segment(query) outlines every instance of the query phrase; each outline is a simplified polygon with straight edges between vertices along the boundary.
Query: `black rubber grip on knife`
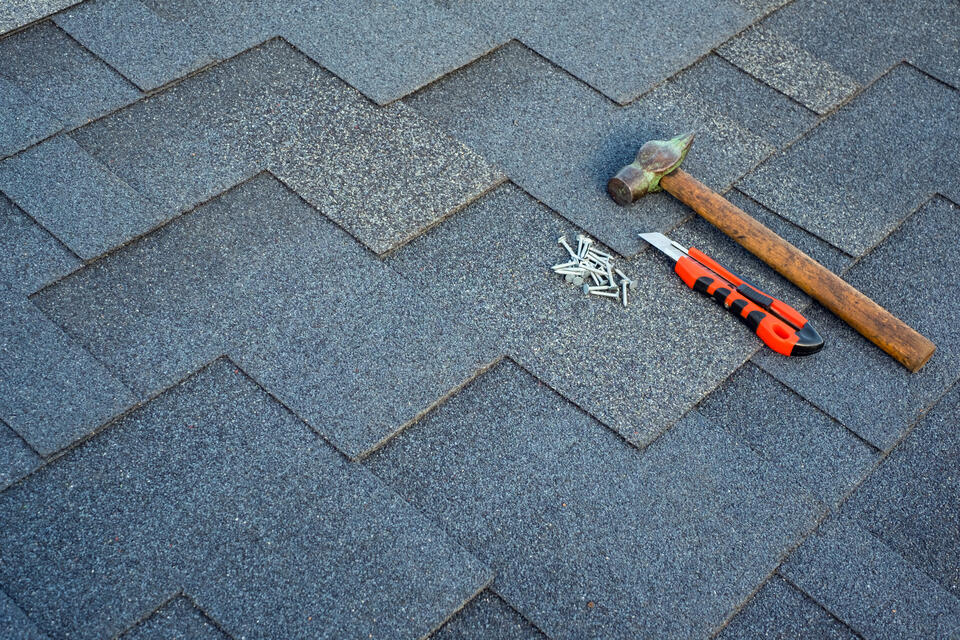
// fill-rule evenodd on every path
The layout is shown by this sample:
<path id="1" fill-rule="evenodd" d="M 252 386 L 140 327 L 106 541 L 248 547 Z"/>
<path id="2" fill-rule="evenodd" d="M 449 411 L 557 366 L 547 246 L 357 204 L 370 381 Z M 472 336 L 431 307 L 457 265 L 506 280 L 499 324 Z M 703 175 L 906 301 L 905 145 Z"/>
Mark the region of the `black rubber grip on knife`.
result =
<path id="1" fill-rule="evenodd" d="M 742 284 L 737 287 L 736 291 L 760 307 L 769 309 L 774 299 L 746 284 Z"/>

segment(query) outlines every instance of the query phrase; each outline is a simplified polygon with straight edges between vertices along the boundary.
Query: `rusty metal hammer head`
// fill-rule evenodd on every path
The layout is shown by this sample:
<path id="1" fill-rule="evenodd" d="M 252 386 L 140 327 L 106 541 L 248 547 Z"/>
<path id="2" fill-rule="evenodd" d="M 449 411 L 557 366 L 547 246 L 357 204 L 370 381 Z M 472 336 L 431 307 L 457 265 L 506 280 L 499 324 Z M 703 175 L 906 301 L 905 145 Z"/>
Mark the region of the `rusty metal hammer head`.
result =
<path id="1" fill-rule="evenodd" d="M 659 182 L 662 177 L 678 168 L 694 140 L 694 133 L 687 133 L 667 141 L 653 140 L 646 142 L 640 149 L 633 163 L 624 167 L 612 178 L 608 181 L 607 190 L 619 205 L 628 205 L 648 193 L 660 190 Z"/>

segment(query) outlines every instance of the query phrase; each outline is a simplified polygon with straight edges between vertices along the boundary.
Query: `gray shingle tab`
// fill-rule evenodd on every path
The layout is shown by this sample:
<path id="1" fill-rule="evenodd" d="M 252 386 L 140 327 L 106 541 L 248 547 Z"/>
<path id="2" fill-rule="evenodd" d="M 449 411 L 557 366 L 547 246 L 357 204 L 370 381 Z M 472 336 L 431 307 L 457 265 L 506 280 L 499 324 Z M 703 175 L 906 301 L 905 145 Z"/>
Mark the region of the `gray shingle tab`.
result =
<path id="1" fill-rule="evenodd" d="M 89 259 L 103 253 L 163 221 L 165 214 L 82 149 L 68 135 L 53 138 L 0 163 L 0 190 L 82 258 Z"/>
<path id="2" fill-rule="evenodd" d="M 0 75 L 0 143 L 0 157 L 10 155 L 58 131 L 62 126 L 31 98 L 23 93 L 18 87 Z"/>
<path id="3" fill-rule="evenodd" d="M 905 430 L 943 390 L 960 376 L 960 343 L 950 314 L 944 315 L 941 304 L 956 297 L 956 288 L 952 280 L 943 276 L 955 269 L 956 257 L 954 247 L 943 239 L 955 236 L 957 208 L 944 199 L 934 198 L 907 220 L 894 234 L 857 264 L 845 276 L 846 280 L 933 341 L 938 349 L 920 374 L 912 374 L 852 329 L 821 308 L 813 306 L 806 315 L 825 339 L 825 348 L 813 357 L 784 359 L 761 350 L 754 360 L 766 370 L 883 451 L 890 448 Z"/>
<path id="4" fill-rule="evenodd" d="M 512 43 L 464 69 L 459 70 L 408 99 L 407 103 L 446 126 L 449 131 L 485 156 L 504 166 L 509 177 L 530 193 L 622 254 L 630 255 L 643 247 L 635 234 L 640 230 L 667 230 L 691 212 L 664 194 L 654 195 L 628 208 L 617 206 L 606 192 L 606 182 L 620 167 L 632 161 L 640 145 L 648 139 L 670 137 L 689 129 L 697 130 L 699 136 L 684 166 L 706 183 L 724 189 L 772 151 L 772 147 L 699 100 L 670 85 L 659 89 L 626 108 L 619 108 L 520 44 Z"/>
<path id="5" fill-rule="evenodd" d="M 136 100 L 141 95 L 134 86 L 50 22 L 46 22 L 0 40 L 0 68 L 5 76 L 16 84 L 50 115 L 69 127 L 77 126 Z"/>
<path id="6" fill-rule="evenodd" d="M 960 601 L 919 570 L 850 520 L 841 518 L 826 523 L 795 552 L 781 568 L 783 575 L 864 637 L 895 640 L 948 638 L 960 628 Z"/>
<path id="7" fill-rule="evenodd" d="M 641 8 L 610 0 L 602 0 L 586 3 L 559 3 L 552 0 L 515 0 L 507 3 L 498 2 L 460 3 L 454 6 L 471 21 L 475 21 L 500 34 L 503 39 L 514 37 L 619 103 L 629 103 L 670 75 L 692 63 L 763 14 L 741 4 L 725 0 L 679 4 L 665 0 L 653 0 Z"/>
<path id="8" fill-rule="evenodd" d="M 552 387 L 636 444 L 649 444 L 755 350 L 758 341 L 713 303 L 688 289 L 673 272 L 671 264 L 648 251 L 631 261 L 617 261 L 621 269 L 639 284 L 626 309 L 611 300 L 589 297 L 551 272 L 549 267 L 568 258 L 556 239 L 563 234 L 572 242 L 579 231 L 512 185 L 497 190 L 398 252 L 389 263 L 424 291 L 441 287 L 451 315 L 462 315 L 465 308 L 500 353 L 508 353 Z"/>
<path id="9" fill-rule="evenodd" d="M 495 591 L 551 637 L 698 637 L 708 634 L 776 563 L 778 558 L 816 519 L 822 508 L 720 429 L 693 415 L 644 452 L 639 452 L 514 365 L 501 364 L 370 457 L 367 464 L 380 477 L 496 571 Z"/>
<path id="10" fill-rule="evenodd" d="M 46 283 L 69 272 L 80 264 L 79 260 L 57 240 L 4 197 L 0 196 L 0 290 L 0 297 L 20 298 L 38 289 Z"/>
<path id="11" fill-rule="evenodd" d="M 435 634 L 431 636 L 431 640 L 488 640 L 494 638 L 498 640 L 546 640 L 546 636 L 513 609 L 492 591 L 486 590 L 471 601 Z"/>
<path id="12" fill-rule="evenodd" d="M 120 636 L 121 640 L 229 640 L 228 636 L 218 629 L 203 612 L 198 609 L 187 597 L 178 596 L 171 601 L 165 604 L 144 621 Z"/>
<path id="13" fill-rule="evenodd" d="M 718 56 L 711 54 L 673 78 L 671 83 L 708 104 L 715 105 L 717 110 L 734 120 L 775 147 L 782 147 L 816 122 L 815 114 L 772 88 L 761 83 Z"/>
<path id="14" fill-rule="evenodd" d="M 49 455 L 88 434 L 133 401 L 129 391 L 105 368 L 26 300 L 0 299 L 0 416 L 41 455 Z"/>
<path id="15" fill-rule="evenodd" d="M 350 456 L 361 455 L 470 377 L 497 354 L 480 348 L 479 339 L 459 317 L 436 304 L 436 292 L 413 288 L 350 237 L 266 173 L 174 221 L 150 235 L 42 291 L 36 298 L 39 305 L 142 395 L 175 382 L 221 352 L 234 354 L 251 374 Z"/>
<path id="16" fill-rule="evenodd" d="M 4 423 L 0 420 L 0 490 L 35 469 L 41 464 L 42 460 L 19 436 Z M 2 623 L 0 623 L 0 630 L 4 629 Z"/>
<path id="17" fill-rule="evenodd" d="M 147 91 L 158 87 L 201 67 L 212 60 L 204 51 L 204 44 L 187 30 L 164 20 L 137 0 L 89 0 L 56 16 L 55 23 L 136 84 L 141 89 Z"/>
<path id="18" fill-rule="evenodd" d="M 696 410 L 723 427 L 762 456 L 793 474 L 818 497 L 828 504 L 835 505 L 871 469 L 878 455 L 836 422 L 818 411 L 768 375 L 748 363 L 699 405 Z"/>
<path id="19" fill-rule="evenodd" d="M 815 638 L 819 640 L 855 640 L 857 635 L 807 596 L 799 591 L 775 573 L 771 578 L 719 635 L 719 640 L 802 640 Z"/>
<path id="20" fill-rule="evenodd" d="M 957 418 L 960 414 L 960 388 L 954 386 L 882 465 L 857 491 L 845 505 L 845 509 L 855 518 L 860 526 L 872 533 L 939 582 L 955 596 L 960 597 L 960 525 L 957 520 L 957 509 L 960 504 L 960 478 L 956 463 L 960 456 L 960 432 L 957 428 Z"/>
<path id="21" fill-rule="evenodd" d="M 490 572 L 362 467 L 349 463 L 229 362 L 222 359 L 189 380 L 157 398 L 20 484 L 0 494 L 0 519 L 12 525 L 0 530 L 0 583 L 38 624 L 78 638 L 103 637 L 119 632 L 165 601 L 180 588 L 236 638 L 332 636 L 419 637 L 441 623 L 490 580 Z"/>
<path id="22" fill-rule="evenodd" d="M 960 47 L 960 7 L 949 0 L 891 0 L 881 3 L 822 0 L 799 0 L 774 13 L 762 23 L 764 29 L 802 46 L 841 71 L 865 84 L 905 58 L 955 87 L 960 86 L 960 65 L 956 64 Z"/>
<path id="23" fill-rule="evenodd" d="M 785 94 L 792 97 L 820 115 L 832 110 L 853 94 L 860 87 L 855 81 L 839 72 L 807 50 L 760 27 L 754 27 L 728 42 L 718 49 L 717 53 L 744 70 Z"/>
<path id="24" fill-rule="evenodd" d="M 379 110 L 346 84 L 313 65 L 307 58 L 277 40 L 195 76 L 158 95 L 74 133 L 77 140 L 88 151 L 144 195 L 174 211 L 192 207 L 262 169 L 270 169 L 375 252 L 386 252 L 444 217 L 503 179 L 498 171 L 473 152 L 401 105 Z"/>
<path id="25" fill-rule="evenodd" d="M 80 0 L 6 0 L 0 7 L 0 35 L 45 17 L 55 12 L 75 4 Z"/>
<path id="26" fill-rule="evenodd" d="M 769 208 L 851 254 L 859 256 L 885 237 L 900 221 L 936 191 L 960 188 L 960 93 L 909 67 L 900 65 L 783 154 L 770 159 L 739 183 L 737 187 Z M 936 166 L 936 172 L 922 168 Z"/>
<path id="27" fill-rule="evenodd" d="M 21 609 L 4 593 L 0 590 L 0 633 L 6 640 L 48 640 L 48 636 L 42 633 L 32 621 L 28 619 Z"/>

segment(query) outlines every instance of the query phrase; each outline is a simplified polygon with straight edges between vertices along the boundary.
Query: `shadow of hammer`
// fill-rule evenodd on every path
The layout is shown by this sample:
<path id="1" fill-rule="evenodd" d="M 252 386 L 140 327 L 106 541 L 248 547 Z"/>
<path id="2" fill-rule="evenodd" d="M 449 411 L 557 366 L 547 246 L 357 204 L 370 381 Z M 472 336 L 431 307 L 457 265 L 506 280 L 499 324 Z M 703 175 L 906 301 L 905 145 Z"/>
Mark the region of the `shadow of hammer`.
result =
<path id="1" fill-rule="evenodd" d="M 648 193 L 664 190 L 691 208 L 712 224 L 819 302 L 837 316 L 912 372 L 919 371 L 937 349 L 932 342 L 829 270 L 718 194 L 679 168 L 693 141 L 694 135 L 690 133 L 665 141 L 649 141 L 641 147 L 634 162 L 622 168 L 608 183 L 608 191 L 615 201 L 622 205 L 629 205 Z"/>

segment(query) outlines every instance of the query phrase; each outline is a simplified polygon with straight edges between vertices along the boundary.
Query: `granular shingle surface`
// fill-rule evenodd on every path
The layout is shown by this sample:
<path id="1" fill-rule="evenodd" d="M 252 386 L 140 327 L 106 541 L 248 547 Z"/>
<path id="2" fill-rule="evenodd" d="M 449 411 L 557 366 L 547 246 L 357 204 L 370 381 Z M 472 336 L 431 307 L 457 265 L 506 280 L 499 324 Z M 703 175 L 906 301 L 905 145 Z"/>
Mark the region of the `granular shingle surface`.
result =
<path id="1" fill-rule="evenodd" d="M 493 568 L 497 593 L 552 637 L 634 637 L 662 633 L 670 637 L 696 637 L 719 625 L 730 605 L 746 596 L 745 586 L 770 571 L 793 538 L 813 525 L 822 508 L 758 457 L 696 414 L 684 421 L 642 455 L 513 364 L 505 363 L 492 370 L 434 413 L 369 458 L 369 467 L 417 508 L 442 523 L 455 539 Z M 735 573 L 725 570 L 734 561 L 739 567 Z"/>
<path id="2" fill-rule="evenodd" d="M 0 579 L 41 628 L 84 638 L 110 636 L 159 606 L 180 588 L 232 635 L 251 638 L 336 636 L 373 633 L 382 636 L 419 636 L 438 625 L 490 580 L 490 572 L 368 472 L 350 463 L 230 363 L 222 358 L 183 384 L 122 419 L 94 441 L 0 495 L 0 514 L 12 526 L 3 528 Z"/>
<path id="3" fill-rule="evenodd" d="M 388 639 L 960 638 L 960 491 L 957 484 L 958 353 L 956 259 L 960 198 L 960 8 L 954 0 L 710 0 L 623 2 L 399 0 L 0 0 L 0 638 Z M 689 132 L 696 136 L 682 169 L 929 337 L 938 348 L 921 372 L 909 372 L 726 234 L 668 193 L 650 193 L 628 207 L 611 200 L 606 183 L 648 141 Z M 823 350 L 806 358 L 777 355 L 731 313 L 678 279 L 671 260 L 638 237 L 653 230 L 699 250 L 808 317 L 826 341 Z M 557 239 L 593 244 L 631 284 L 625 304 L 550 271 L 571 257 Z"/>
<path id="4" fill-rule="evenodd" d="M 903 639 L 948 638 L 960 628 L 960 601 L 922 571 L 909 563 L 879 540 L 852 521 L 842 517 L 826 524 L 802 545 L 798 551 L 782 567 L 783 575 L 864 637 L 883 639 Z"/>

